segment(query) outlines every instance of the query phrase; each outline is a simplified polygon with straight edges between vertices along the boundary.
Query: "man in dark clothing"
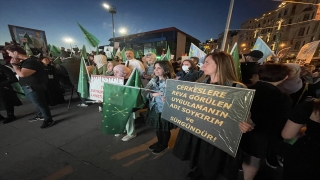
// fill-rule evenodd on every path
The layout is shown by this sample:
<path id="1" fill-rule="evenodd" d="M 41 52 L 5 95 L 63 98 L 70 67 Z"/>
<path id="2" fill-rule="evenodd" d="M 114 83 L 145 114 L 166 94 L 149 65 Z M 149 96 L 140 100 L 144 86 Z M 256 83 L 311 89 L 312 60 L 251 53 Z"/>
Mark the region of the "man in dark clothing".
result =
<path id="1" fill-rule="evenodd" d="M 38 115 L 33 120 L 45 120 L 40 128 L 48 128 L 54 124 L 49 107 L 46 101 L 46 94 L 45 96 L 46 89 L 46 85 L 47 77 L 41 64 L 36 58 L 27 56 L 27 55 L 24 49 L 18 46 L 14 45 L 9 45 L 4 48 L 12 59 L 10 62 L 19 78 L 19 81 L 24 91 L 26 96 L 36 107 L 38 111 Z"/>
<path id="2" fill-rule="evenodd" d="M 18 82 L 18 81 L 11 69 L 1 64 L 0 65 L 0 110 L 6 110 L 7 114 L 7 118 L 4 118 L 0 113 L 0 120 L 4 119 L 3 124 L 5 124 L 10 122 L 16 119 L 14 115 L 14 106 L 19 106 L 23 104 L 21 102 L 14 91 L 12 86 L 10 85 L 13 83 Z"/>
<path id="3" fill-rule="evenodd" d="M 255 84 L 255 79 L 257 79 L 257 75 L 258 69 L 260 65 L 258 64 L 258 60 L 262 58 L 263 57 L 263 53 L 261 51 L 257 50 L 253 50 L 248 54 L 244 56 L 244 62 L 241 63 L 242 82 L 246 85 L 249 86 Z"/>

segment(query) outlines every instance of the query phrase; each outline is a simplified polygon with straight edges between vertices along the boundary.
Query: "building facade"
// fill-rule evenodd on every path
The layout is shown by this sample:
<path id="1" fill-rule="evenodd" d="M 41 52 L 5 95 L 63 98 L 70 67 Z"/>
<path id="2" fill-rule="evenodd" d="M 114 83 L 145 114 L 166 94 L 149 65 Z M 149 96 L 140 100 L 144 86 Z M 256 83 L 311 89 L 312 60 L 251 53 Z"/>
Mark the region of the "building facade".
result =
<path id="1" fill-rule="evenodd" d="M 159 56 L 167 51 L 167 47 L 169 46 L 171 54 L 174 55 L 174 59 L 175 59 L 185 53 L 189 53 L 191 43 L 195 44 L 195 45 L 199 46 L 200 42 L 199 40 L 178 29 L 174 27 L 167 28 L 151 31 L 135 34 L 127 35 L 115 38 L 115 42 L 119 42 L 119 46 L 122 48 L 124 47 L 133 49 L 136 52 L 143 52 L 143 54 L 150 52 L 155 49 L 156 51 L 156 55 Z M 113 46 L 113 38 L 109 39 L 110 43 L 111 41 L 110 45 Z"/>
<path id="2" fill-rule="evenodd" d="M 239 31 L 237 30 L 231 30 L 233 31 L 229 31 L 227 35 L 226 42 L 224 49 L 224 51 L 230 52 L 235 43 L 238 42 L 239 38 Z M 223 32 L 219 34 L 217 42 L 219 49 L 221 49 L 221 47 L 224 35 L 224 32 Z"/>
<path id="3" fill-rule="evenodd" d="M 285 3 L 281 3 L 277 9 L 270 12 L 264 13 L 261 17 L 249 19 L 242 23 L 241 28 L 242 29 L 239 33 L 239 41 L 240 46 L 239 48 L 242 53 L 248 53 L 253 47 L 257 37 L 261 37 L 272 50 L 280 50 L 284 48 L 290 47 L 290 50 L 288 54 L 288 57 L 294 58 L 297 54 L 303 45 L 313 41 L 320 40 L 320 34 L 319 21 L 314 19 L 316 15 L 318 8 L 316 4 L 320 3 L 320 0 L 301 0 L 301 2 L 310 3 L 314 4 Z"/>

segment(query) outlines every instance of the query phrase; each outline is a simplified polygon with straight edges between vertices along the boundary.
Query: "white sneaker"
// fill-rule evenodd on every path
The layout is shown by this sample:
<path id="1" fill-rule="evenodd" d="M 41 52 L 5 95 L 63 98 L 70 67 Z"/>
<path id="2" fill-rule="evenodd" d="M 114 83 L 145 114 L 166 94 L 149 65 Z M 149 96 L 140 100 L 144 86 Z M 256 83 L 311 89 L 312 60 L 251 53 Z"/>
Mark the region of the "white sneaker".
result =
<path id="1" fill-rule="evenodd" d="M 92 103 L 93 104 L 97 102 L 98 101 L 86 101 L 86 103 Z"/>
<path id="2" fill-rule="evenodd" d="M 115 137 L 118 137 L 122 134 L 115 134 Z"/>
<path id="3" fill-rule="evenodd" d="M 88 107 L 88 105 L 86 104 L 81 103 L 83 104 L 78 104 L 78 107 Z"/>
<path id="4" fill-rule="evenodd" d="M 132 135 L 127 135 L 122 138 L 122 141 L 128 141 L 136 137 L 138 135 L 135 133 Z"/>

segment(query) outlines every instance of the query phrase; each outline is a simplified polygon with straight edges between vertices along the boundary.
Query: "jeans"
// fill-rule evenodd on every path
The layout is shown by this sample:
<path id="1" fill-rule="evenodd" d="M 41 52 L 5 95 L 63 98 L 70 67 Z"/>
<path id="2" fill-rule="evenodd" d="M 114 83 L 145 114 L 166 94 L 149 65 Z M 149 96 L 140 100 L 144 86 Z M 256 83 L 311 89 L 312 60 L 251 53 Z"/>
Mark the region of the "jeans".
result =
<path id="1" fill-rule="evenodd" d="M 26 96 L 36 107 L 38 111 L 38 116 L 40 117 L 44 117 L 44 120 L 47 121 L 51 121 L 52 119 L 51 113 L 48 105 L 46 101 L 46 96 L 45 94 L 46 90 L 46 86 L 44 85 L 35 85 L 31 86 L 22 86 L 23 91 L 24 91 Z"/>

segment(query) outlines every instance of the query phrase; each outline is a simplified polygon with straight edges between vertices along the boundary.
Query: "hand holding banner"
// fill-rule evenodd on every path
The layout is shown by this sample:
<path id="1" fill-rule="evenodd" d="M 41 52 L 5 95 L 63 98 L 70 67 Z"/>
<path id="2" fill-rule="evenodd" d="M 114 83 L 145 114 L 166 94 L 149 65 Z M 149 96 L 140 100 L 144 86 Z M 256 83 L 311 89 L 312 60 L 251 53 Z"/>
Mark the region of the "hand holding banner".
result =
<path id="1" fill-rule="evenodd" d="M 167 80 L 166 91 L 166 100 L 161 117 L 198 137 L 208 142 L 229 154 L 235 157 L 240 141 L 242 134 L 238 126 L 240 122 L 247 120 L 254 94 L 254 90 L 224 86 L 213 85 L 173 80 Z"/>

